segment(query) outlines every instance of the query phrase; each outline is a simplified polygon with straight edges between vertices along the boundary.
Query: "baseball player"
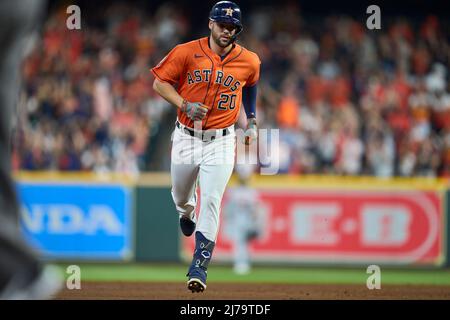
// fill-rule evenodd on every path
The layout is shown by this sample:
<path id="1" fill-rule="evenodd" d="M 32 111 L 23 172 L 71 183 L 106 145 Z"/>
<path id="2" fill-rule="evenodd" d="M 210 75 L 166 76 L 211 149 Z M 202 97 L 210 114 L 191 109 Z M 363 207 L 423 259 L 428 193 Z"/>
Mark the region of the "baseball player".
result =
<path id="1" fill-rule="evenodd" d="M 261 214 L 261 210 L 259 210 L 259 196 L 257 191 L 249 186 L 249 181 L 254 170 L 253 166 L 247 164 L 237 165 L 235 169 L 238 177 L 239 185 L 233 188 L 228 190 L 228 202 L 223 211 L 224 217 L 224 234 L 231 240 L 233 248 L 233 269 L 236 274 L 245 274 L 249 273 L 251 268 L 250 261 L 250 252 L 249 248 L 250 242 L 259 236 L 262 232 L 263 222 Z"/>
<path id="2" fill-rule="evenodd" d="M 191 236 L 195 231 L 195 248 L 192 261 L 187 274 L 188 280 L 188 289 L 194 292 L 203 292 L 206 288 L 207 268 L 211 259 L 217 236 L 221 201 L 227 184 L 233 170 L 236 138 L 234 127 L 243 103 L 247 119 L 247 129 L 244 135 L 245 143 L 249 144 L 257 138 L 255 106 L 261 61 L 257 55 L 236 43 L 236 39 L 243 29 L 240 8 L 232 1 L 220 1 L 213 6 L 209 15 L 210 36 L 176 46 L 157 66 L 151 69 L 155 79 L 153 87 L 163 98 L 178 108 L 172 145 L 171 164 L 172 196 L 180 217 L 180 229 L 185 236 Z M 198 183 L 200 188 L 200 208 L 198 220 L 195 214 L 197 203 L 196 187 Z"/>

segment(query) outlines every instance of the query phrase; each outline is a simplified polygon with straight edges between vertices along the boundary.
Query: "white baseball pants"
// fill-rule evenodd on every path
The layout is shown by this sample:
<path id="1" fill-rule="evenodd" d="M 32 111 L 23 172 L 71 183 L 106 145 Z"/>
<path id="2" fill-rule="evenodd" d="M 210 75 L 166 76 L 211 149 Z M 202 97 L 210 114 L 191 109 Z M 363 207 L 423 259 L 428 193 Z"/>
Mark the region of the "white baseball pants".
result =
<path id="1" fill-rule="evenodd" d="M 222 136 L 222 130 L 208 130 L 202 138 L 202 133 L 198 133 L 198 136 L 192 136 L 185 132 L 184 128 L 175 127 L 171 156 L 171 166 L 172 196 L 177 210 L 180 216 L 184 215 L 196 222 L 196 231 L 200 232 L 209 240 L 215 242 L 217 238 L 221 203 L 224 192 L 233 170 L 235 158 L 235 135 L 234 126 L 230 126 L 228 135 Z M 199 183 L 200 189 L 200 209 L 198 218 L 194 215 L 197 202 L 196 190 Z"/>

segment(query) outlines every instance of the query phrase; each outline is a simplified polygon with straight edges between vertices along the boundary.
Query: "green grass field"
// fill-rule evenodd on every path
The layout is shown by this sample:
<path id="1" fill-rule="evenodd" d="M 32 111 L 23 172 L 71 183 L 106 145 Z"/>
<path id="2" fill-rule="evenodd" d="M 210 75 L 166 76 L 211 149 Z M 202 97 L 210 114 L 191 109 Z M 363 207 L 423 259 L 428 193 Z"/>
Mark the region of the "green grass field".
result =
<path id="1" fill-rule="evenodd" d="M 242 276 L 234 274 L 230 266 L 210 266 L 208 273 L 208 280 L 218 282 L 274 283 L 311 284 L 364 284 L 369 276 L 364 268 L 337 268 L 289 267 L 254 267 L 250 274 Z M 185 282 L 187 266 L 181 265 L 159 264 L 77 264 L 81 269 L 81 281 L 140 281 L 163 282 Z M 381 267 L 381 280 L 383 284 L 401 284 L 450 285 L 450 269 L 426 269 L 390 269 Z M 67 275 L 66 268 L 73 263 L 62 263 L 58 265 L 63 273 Z"/>

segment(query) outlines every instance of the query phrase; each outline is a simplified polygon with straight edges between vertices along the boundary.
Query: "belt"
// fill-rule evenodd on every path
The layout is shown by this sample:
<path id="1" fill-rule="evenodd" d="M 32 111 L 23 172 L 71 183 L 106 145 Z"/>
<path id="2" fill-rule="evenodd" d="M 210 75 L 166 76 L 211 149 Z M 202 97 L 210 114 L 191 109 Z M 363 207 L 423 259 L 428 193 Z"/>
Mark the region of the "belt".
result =
<path id="1" fill-rule="evenodd" d="M 230 134 L 230 130 L 227 128 L 223 129 L 198 131 L 195 131 L 194 129 L 187 127 L 183 125 L 177 120 L 175 125 L 185 133 L 193 137 L 195 136 L 196 137 L 200 138 L 200 136 L 203 141 L 211 141 L 215 140 L 216 137 L 222 137 L 227 135 Z"/>

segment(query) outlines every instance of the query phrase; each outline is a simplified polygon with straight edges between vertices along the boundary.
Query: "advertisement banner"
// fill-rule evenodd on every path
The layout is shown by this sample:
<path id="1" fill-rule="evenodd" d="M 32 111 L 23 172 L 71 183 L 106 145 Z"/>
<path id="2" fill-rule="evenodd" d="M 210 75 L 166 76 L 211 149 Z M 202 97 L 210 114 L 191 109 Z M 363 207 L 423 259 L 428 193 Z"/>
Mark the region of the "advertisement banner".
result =
<path id="1" fill-rule="evenodd" d="M 100 259 L 117 260 L 129 259 L 132 255 L 132 223 L 130 189 L 121 185 L 109 185 L 81 183 L 57 183 L 51 184 L 20 182 L 17 187 L 22 206 L 21 215 L 21 225 L 25 236 L 29 243 L 47 258 L 89 259 L 94 260 Z"/>
<path id="2" fill-rule="evenodd" d="M 278 190 L 258 190 L 259 203 L 258 214 L 262 215 L 263 229 L 260 237 L 251 243 L 251 255 L 253 260 L 276 262 L 286 261 L 322 263 L 379 263 L 404 265 L 415 264 L 438 265 L 444 261 L 445 219 L 443 204 L 443 192 L 437 191 L 393 190 L 386 191 L 360 190 L 332 191 Z M 214 252 L 215 260 L 231 260 L 233 250 L 232 240 L 225 228 L 232 228 L 226 221 L 227 215 L 222 212 L 219 237 Z M 193 245 L 192 238 L 184 241 L 186 252 L 191 252 Z M 225 195 L 222 207 L 226 207 L 229 200 Z"/>

